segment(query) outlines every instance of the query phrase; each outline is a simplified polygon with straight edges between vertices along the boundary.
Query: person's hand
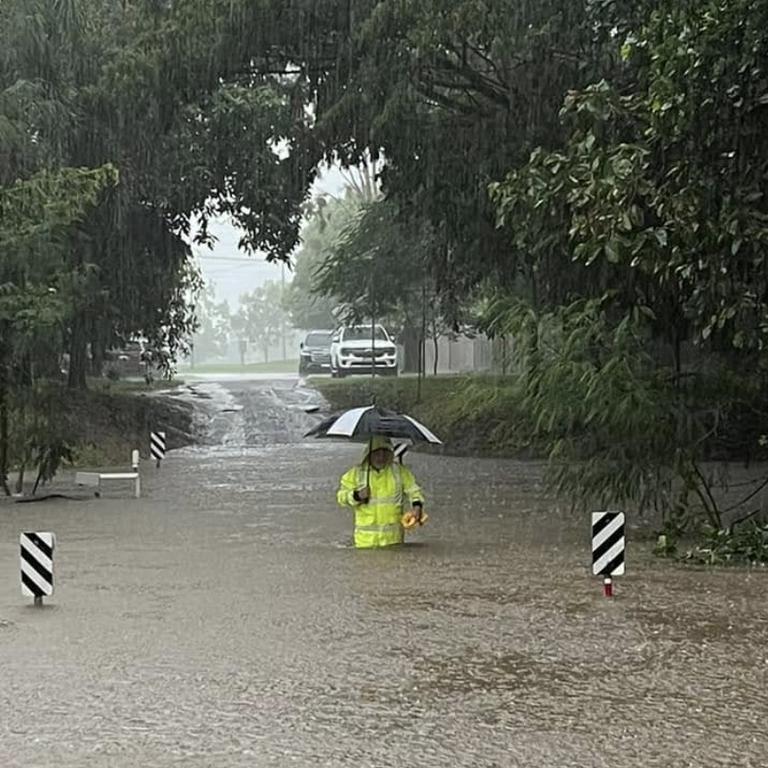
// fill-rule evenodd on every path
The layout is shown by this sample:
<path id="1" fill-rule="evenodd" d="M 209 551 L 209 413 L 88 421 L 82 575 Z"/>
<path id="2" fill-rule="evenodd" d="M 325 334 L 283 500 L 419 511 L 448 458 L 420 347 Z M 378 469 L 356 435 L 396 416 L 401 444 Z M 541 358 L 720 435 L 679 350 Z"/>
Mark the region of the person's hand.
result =
<path id="1" fill-rule="evenodd" d="M 370 497 L 370 490 L 366 487 L 356 491 L 357 500 L 362 503 L 366 503 Z"/>

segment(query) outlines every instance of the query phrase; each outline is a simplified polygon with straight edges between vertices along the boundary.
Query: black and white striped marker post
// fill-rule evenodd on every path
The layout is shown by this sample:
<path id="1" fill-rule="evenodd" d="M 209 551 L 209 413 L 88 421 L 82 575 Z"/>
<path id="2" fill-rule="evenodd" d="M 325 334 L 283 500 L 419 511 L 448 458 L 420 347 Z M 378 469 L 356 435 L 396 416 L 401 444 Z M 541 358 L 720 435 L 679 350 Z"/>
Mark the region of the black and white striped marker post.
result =
<path id="1" fill-rule="evenodd" d="M 625 571 L 625 517 L 623 513 L 615 512 L 600 512 L 592 514 L 592 552 L 593 574 L 602 576 L 604 580 L 604 596 L 613 597 L 613 577 L 623 575 Z"/>
<path id="2" fill-rule="evenodd" d="M 166 433 L 163 431 L 159 432 L 151 432 L 150 437 L 150 449 L 151 457 L 156 460 L 156 465 L 159 469 L 161 461 L 165 458 L 166 448 Z"/>
<path id="3" fill-rule="evenodd" d="M 53 595 L 53 554 L 55 546 L 55 534 L 48 532 L 29 532 L 20 534 L 21 591 L 24 596 L 34 597 L 35 606 L 42 606 L 43 597 Z"/>

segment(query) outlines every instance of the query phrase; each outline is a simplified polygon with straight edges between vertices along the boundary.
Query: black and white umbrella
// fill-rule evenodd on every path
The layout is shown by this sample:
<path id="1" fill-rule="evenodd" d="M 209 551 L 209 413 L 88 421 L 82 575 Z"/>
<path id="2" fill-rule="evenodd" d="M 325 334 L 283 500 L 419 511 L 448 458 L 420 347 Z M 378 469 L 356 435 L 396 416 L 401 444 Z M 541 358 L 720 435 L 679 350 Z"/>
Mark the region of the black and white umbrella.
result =
<path id="1" fill-rule="evenodd" d="M 365 441 L 378 436 L 441 445 L 442 441 L 425 426 L 410 416 L 374 406 L 352 408 L 351 409 L 326 419 L 306 433 L 305 437 L 332 438 Z"/>

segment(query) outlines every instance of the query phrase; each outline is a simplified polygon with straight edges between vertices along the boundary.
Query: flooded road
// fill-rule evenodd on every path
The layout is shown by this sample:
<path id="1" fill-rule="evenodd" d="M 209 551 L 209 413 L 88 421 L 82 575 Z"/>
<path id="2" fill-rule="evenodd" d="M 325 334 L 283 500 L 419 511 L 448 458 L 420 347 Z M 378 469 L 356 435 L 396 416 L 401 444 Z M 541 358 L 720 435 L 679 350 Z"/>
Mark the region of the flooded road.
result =
<path id="1" fill-rule="evenodd" d="M 160 470 L 146 465 L 141 501 L 115 486 L 101 499 L 0 506 L 0 764 L 3 768 L 141 766 L 473 766 L 592 767 L 765 766 L 768 762 L 768 579 L 764 571 L 683 570 L 652 559 L 644 543 L 629 544 L 627 576 L 618 581 L 616 600 L 607 602 L 589 571 L 589 522 L 542 497 L 539 464 L 407 455 L 427 494 L 431 521 L 405 548 L 363 553 L 349 548 L 351 516 L 334 505 L 338 476 L 359 457 L 360 446 L 300 439 L 316 418 L 303 412 L 315 396 L 294 381 L 194 383 L 208 444 L 170 453 Z M 58 536 L 56 593 L 43 610 L 34 609 L 19 593 L 18 537 L 23 530 L 52 530 Z"/>

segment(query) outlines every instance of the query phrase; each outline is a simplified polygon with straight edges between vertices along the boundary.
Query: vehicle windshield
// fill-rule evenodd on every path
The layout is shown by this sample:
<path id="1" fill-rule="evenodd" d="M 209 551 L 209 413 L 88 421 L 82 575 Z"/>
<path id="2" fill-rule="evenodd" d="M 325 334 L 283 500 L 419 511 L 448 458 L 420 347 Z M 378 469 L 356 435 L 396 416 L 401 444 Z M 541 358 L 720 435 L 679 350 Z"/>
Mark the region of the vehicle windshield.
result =
<path id="1" fill-rule="evenodd" d="M 331 338 L 331 332 L 317 332 L 308 334 L 305 340 L 305 346 L 312 347 L 326 347 L 330 346 Z"/>
<path id="2" fill-rule="evenodd" d="M 370 340 L 372 336 L 371 327 L 369 326 L 360 326 L 356 327 L 350 327 L 345 329 L 343 338 L 347 341 L 363 341 Z M 377 341 L 390 341 L 383 327 L 377 325 L 376 330 L 376 335 L 375 337 Z"/>

